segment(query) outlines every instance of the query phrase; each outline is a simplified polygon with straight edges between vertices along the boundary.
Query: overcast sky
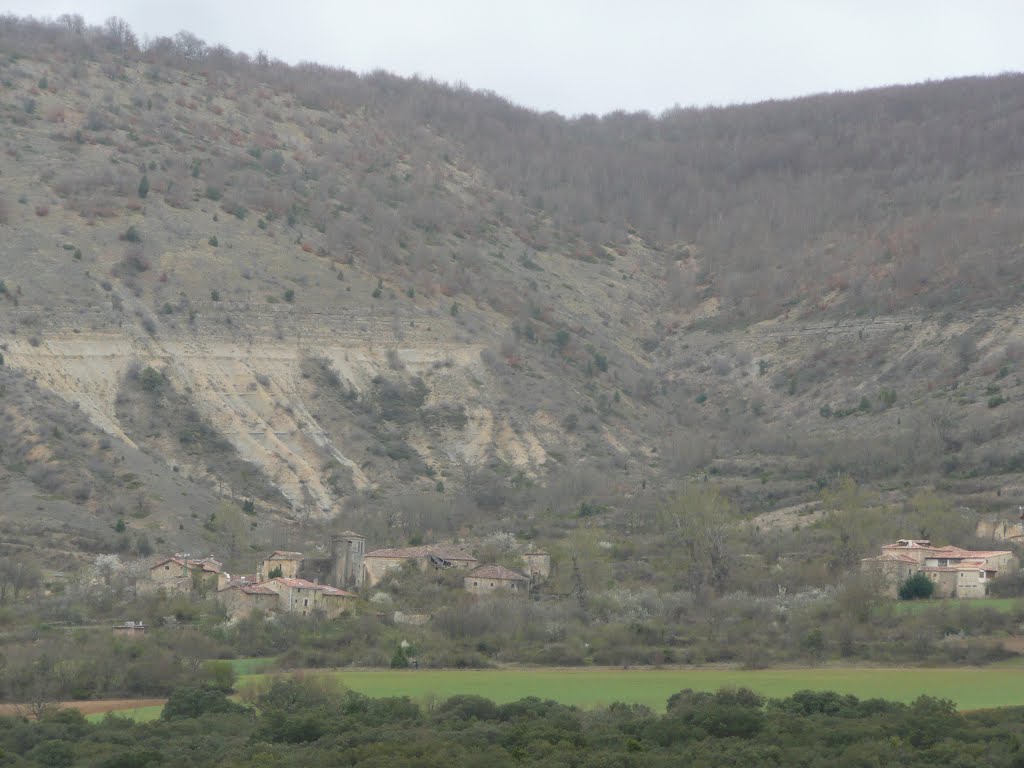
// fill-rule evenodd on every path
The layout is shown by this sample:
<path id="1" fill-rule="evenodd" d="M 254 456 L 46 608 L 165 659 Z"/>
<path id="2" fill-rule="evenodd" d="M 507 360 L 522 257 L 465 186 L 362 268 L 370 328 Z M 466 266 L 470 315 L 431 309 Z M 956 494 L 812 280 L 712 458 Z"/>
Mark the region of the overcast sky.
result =
<path id="1" fill-rule="evenodd" d="M 65 12 L 81 13 L 92 24 L 114 14 L 127 20 L 141 39 L 188 30 L 209 42 L 252 53 L 262 49 L 286 62 L 316 61 L 362 71 L 382 68 L 404 75 L 417 74 L 491 90 L 529 107 L 569 114 L 645 109 L 657 113 L 674 105 L 726 104 L 956 76 L 1024 70 L 1024 2 L 1016 0 L 536 0 L 494 3 L 487 0 L 175 0 L 166 3 L 149 0 L 21 0 L 4 4 L 4 10 L 21 15 L 56 16 Z"/>

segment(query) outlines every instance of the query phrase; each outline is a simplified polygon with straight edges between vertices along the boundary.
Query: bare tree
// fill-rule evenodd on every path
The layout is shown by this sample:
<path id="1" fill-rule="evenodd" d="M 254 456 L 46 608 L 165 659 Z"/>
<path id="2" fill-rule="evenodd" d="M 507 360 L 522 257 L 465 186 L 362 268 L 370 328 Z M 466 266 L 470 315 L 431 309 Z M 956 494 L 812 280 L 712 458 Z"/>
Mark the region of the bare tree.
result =
<path id="1" fill-rule="evenodd" d="M 79 14 L 69 14 L 65 13 L 57 17 L 57 22 L 66 28 L 68 32 L 79 35 L 82 34 L 85 28 L 85 22 L 83 16 Z"/>
<path id="2" fill-rule="evenodd" d="M 729 543 L 734 529 L 733 510 L 730 504 L 717 490 L 687 486 L 679 496 L 663 510 L 662 519 L 666 533 L 674 539 L 686 558 L 686 567 L 688 586 L 696 591 L 705 586 L 720 589 L 725 585 L 731 573 L 736 558 Z"/>
<path id="3" fill-rule="evenodd" d="M 138 50 L 138 39 L 128 23 L 122 18 L 115 16 L 111 16 L 104 23 L 104 31 L 108 39 L 120 52 L 125 53 Z"/>
<path id="4" fill-rule="evenodd" d="M 41 581 L 41 570 L 37 561 L 28 554 L 20 554 L 13 557 L 7 557 L 0 559 L 0 605 L 6 604 L 8 597 L 12 598 L 13 602 L 17 602 L 25 591 L 35 588 Z"/>

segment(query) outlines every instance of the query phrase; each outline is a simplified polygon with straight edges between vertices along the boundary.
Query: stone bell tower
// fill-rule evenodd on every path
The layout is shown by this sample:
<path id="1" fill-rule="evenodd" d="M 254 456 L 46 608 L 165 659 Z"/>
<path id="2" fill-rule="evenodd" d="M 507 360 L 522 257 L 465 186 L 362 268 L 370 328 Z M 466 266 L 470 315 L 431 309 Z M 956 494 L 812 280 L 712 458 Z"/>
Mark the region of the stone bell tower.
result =
<path id="1" fill-rule="evenodd" d="M 344 589 L 360 589 L 363 579 L 363 556 L 365 552 L 365 540 L 363 536 L 351 531 L 345 531 L 331 536 L 331 584 Z"/>

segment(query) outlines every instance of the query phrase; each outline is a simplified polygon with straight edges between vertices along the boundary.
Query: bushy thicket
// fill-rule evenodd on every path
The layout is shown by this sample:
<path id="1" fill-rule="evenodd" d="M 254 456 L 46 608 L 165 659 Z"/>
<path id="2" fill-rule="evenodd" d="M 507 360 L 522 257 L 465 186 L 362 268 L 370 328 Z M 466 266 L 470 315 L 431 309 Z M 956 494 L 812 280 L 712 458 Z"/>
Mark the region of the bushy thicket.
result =
<path id="1" fill-rule="evenodd" d="M 22 766 L 133 766 L 180 765 L 226 768 L 259 765 L 308 767 L 356 764 L 367 766 L 537 766 L 604 765 L 652 767 L 675 765 L 930 766 L 952 762 L 964 768 L 999 768 L 1020 765 L 1021 709 L 959 714 L 950 702 L 923 696 L 909 704 L 806 691 L 771 701 L 744 689 L 708 693 L 685 690 L 672 696 L 663 715 L 639 705 L 615 704 L 590 712 L 533 697 L 501 705 L 479 696 L 460 695 L 423 708 L 405 697 L 373 699 L 351 691 L 330 689 L 303 681 L 280 680 L 254 698 L 255 709 L 246 710 L 217 695 L 193 689 L 176 692 L 161 720 L 144 726 L 114 715 L 93 726 L 75 711 L 56 711 L 35 722 L 7 718 L 0 722 L 0 754 Z"/>

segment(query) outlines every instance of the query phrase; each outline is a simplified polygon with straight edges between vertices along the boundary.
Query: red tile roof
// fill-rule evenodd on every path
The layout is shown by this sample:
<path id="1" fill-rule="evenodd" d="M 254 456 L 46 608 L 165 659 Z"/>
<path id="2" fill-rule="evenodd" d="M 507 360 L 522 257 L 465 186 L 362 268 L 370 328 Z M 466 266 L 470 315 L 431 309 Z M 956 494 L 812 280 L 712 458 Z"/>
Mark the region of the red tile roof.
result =
<path id="1" fill-rule="evenodd" d="M 862 558 L 862 561 L 873 562 L 882 562 L 891 561 L 902 562 L 910 564 L 918 564 L 918 559 L 907 555 L 890 552 L 886 552 L 881 555 L 873 557 Z"/>
<path id="2" fill-rule="evenodd" d="M 262 584 L 272 583 L 277 583 L 290 588 L 309 589 L 314 589 L 321 586 L 307 580 L 299 578 L 280 577 L 276 577 L 263 582 Z"/>
<path id="3" fill-rule="evenodd" d="M 883 545 L 881 549 L 885 552 L 917 550 L 942 558 L 962 559 L 967 558 L 986 558 L 1013 554 L 1007 550 L 983 551 L 968 550 L 953 545 L 933 546 L 925 540 L 911 542 L 905 545 L 899 543 Z"/>
<path id="4" fill-rule="evenodd" d="M 277 583 L 290 588 L 315 590 L 322 592 L 325 596 L 340 597 L 356 597 L 355 594 L 324 584 L 319 584 L 300 578 L 276 577 L 275 578 L 262 582 L 260 586 L 271 583 Z"/>
<path id="5" fill-rule="evenodd" d="M 968 571 L 983 571 L 995 573 L 999 570 L 990 566 L 983 560 L 976 560 L 972 561 L 965 561 L 951 565 L 943 566 L 924 566 L 919 569 L 925 572 L 945 572 Z"/>

